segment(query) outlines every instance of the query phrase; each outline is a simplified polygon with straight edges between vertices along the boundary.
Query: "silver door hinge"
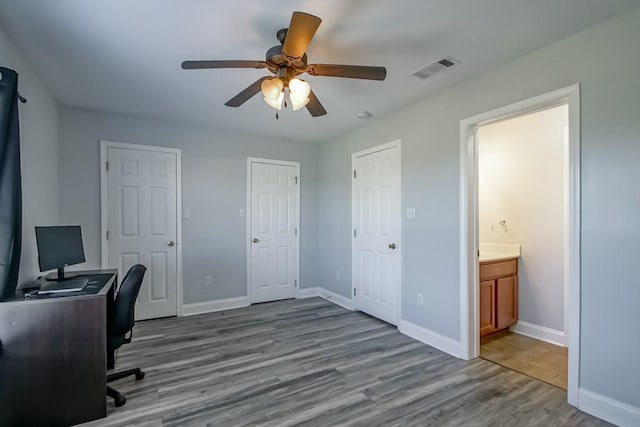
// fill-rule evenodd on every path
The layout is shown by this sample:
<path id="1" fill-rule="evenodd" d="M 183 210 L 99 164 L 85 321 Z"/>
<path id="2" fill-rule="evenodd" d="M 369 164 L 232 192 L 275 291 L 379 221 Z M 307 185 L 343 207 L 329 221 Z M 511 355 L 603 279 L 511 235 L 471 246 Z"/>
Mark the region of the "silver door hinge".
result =
<path id="1" fill-rule="evenodd" d="M 358 230 L 354 229 L 353 234 L 354 238 L 357 237 L 357 231 Z"/>
<path id="2" fill-rule="evenodd" d="M 294 232 L 297 237 L 298 234 L 298 230 L 299 229 L 295 228 Z"/>
<path id="3" fill-rule="evenodd" d="M 106 160 L 105 165 L 106 171 L 109 171 L 109 162 L 107 161 Z"/>
<path id="4" fill-rule="evenodd" d="M 298 280 L 294 280 L 294 284 L 296 288 L 298 286 L 297 281 Z"/>
<path id="5" fill-rule="evenodd" d="M 353 172 L 353 176 L 355 180 L 356 178 L 356 174 L 357 176 L 356 171 L 355 169 Z"/>
<path id="6" fill-rule="evenodd" d="M 353 295 L 356 296 L 357 292 L 355 287 L 353 290 Z"/>
<path id="7" fill-rule="evenodd" d="M 106 238 L 108 241 L 109 237 L 109 232 L 107 229 L 106 234 Z"/>
<path id="8" fill-rule="evenodd" d="M 298 183 L 298 177 L 297 176 L 295 177 L 294 178 L 296 186 Z"/>

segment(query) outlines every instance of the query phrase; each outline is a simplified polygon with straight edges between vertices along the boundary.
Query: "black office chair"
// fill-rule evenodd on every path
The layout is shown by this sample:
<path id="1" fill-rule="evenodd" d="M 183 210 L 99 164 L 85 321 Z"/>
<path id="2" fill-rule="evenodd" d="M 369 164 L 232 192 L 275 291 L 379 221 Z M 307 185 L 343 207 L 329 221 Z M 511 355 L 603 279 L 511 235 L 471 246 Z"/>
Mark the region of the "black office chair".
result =
<path id="1" fill-rule="evenodd" d="M 134 310 L 135 304 L 146 270 L 144 265 L 138 264 L 131 267 L 123 279 L 116 297 L 107 339 L 108 350 L 113 351 L 121 347 L 123 344 L 131 342 L 132 334 L 132 330 L 134 326 Z M 114 373 L 107 375 L 107 382 L 112 382 L 135 374 L 136 381 L 144 378 L 145 374 L 140 368 L 136 368 Z M 114 399 L 115 405 L 119 407 L 126 403 L 126 397 L 111 387 L 107 386 L 107 395 Z"/>

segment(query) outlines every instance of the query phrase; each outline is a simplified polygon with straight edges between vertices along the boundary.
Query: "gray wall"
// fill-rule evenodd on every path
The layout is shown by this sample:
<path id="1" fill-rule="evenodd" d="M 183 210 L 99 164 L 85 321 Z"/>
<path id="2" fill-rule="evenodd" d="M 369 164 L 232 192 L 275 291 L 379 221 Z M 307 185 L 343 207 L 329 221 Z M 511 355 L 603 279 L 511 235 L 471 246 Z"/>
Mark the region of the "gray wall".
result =
<path id="1" fill-rule="evenodd" d="M 580 386 L 592 391 L 635 406 L 640 407 L 640 348 L 638 337 L 640 289 L 638 285 L 640 228 L 639 166 L 640 150 L 640 54 L 640 7 L 628 13 L 516 60 L 393 114 L 375 120 L 365 126 L 322 145 L 320 152 L 318 202 L 320 223 L 318 229 L 319 285 L 348 297 L 350 286 L 350 155 L 355 151 L 400 138 L 402 142 L 403 209 L 416 207 L 417 220 L 403 222 L 403 261 L 402 318 L 453 339 L 459 340 L 459 123 L 464 118 L 578 82 L 582 83 L 582 321 Z M 419 291 L 425 295 L 424 306 L 418 306 L 415 299 Z M 335 280 L 335 270 L 341 270 L 343 280 Z"/>
<path id="2" fill-rule="evenodd" d="M 60 216 L 63 223 L 82 225 L 87 262 L 83 267 L 100 267 L 100 194 L 99 141 L 103 140 L 181 148 L 182 152 L 183 209 L 191 209 L 191 218 L 183 220 L 183 258 L 184 302 L 191 303 L 246 295 L 246 220 L 239 215 L 240 209 L 246 208 L 246 157 L 251 156 L 301 162 L 301 287 L 315 287 L 316 260 L 315 250 L 317 225 L 316 188 L 316 160 L 317 146 L 195 127 L 163 121 L 110 113 L 63 107 L 60 114 L 60 193 L 61 199 Z M 213 286 L 204 286 L 204 275 L 213 275 Z"/>
<path id="3" fill-rule="evenodd" d="M 21 156 L 23 203 L 23 243 L 19 282 L 24 283 L 33 280 L 39 272 L 34 230 L 35 225 L 57 224 L 58 218 L 58 114 L 58 106 L 52 95 L 32 69 L 30 65 L 11 41 L 1 27 L 0 30 L 0 65 L 17 71 L 19 75 L 19 91 L 29 101 L 25 104 L 19 104 L 21 143 Z"/>
<path id="4" fill-rule="evenodd" d="M 518 320 L 564 332 L 564 277 L 565 223 L 565 131 L 568 127 L 568 105 L 545 110 L 480 127 L 477 136 L 478 141 L 479 189 L 478 207 L 479 243 L 517 244 L 521 245 L 521 255 L 518 261 Z M 506 231 L 502 234 L 500 227 L 492 227 L 499 219 L 506 219 Z"/>

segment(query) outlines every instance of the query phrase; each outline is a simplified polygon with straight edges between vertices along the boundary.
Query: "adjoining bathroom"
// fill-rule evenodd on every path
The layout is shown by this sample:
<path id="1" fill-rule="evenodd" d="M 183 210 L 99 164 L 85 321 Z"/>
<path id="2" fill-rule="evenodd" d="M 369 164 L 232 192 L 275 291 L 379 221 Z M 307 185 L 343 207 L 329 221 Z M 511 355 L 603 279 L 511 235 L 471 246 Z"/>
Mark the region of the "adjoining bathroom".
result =
<path id="1" fill-rule="evenodd" d="M 480 357 L 567 390 L 567 344 L 565 303 L 566 299 L 566 276 L 565 267 L 567 228 L 567 189 L 568 105 L 560 105 L 513 118 L 481 126 L 478 131 L 479 242 Z"/>

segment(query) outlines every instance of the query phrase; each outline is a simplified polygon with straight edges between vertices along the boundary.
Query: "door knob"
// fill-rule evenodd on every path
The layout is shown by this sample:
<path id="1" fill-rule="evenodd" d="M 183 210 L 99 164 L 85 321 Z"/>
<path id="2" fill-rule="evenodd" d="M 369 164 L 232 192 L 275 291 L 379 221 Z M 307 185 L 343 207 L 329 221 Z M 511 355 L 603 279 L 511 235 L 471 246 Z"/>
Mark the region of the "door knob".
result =
<path id="1" fill-rule="evenodd" d="M 391 249 L 395 250 L 397 246 L 396 245 L 395 243 L 392 243 L 388 245 L 388 248 Z"/>
<path id="2" fill-rule="evenodd" d="M 176 245 L 175 241 L 170 241 L 166 243 L 168 244 L 167 245 L 170 247 L 172 247 Z"/>
<path id="3" fill-rule="evenodd" d="M 258 243 L 260 240 L 258 238 L 254 238 L 253 241 L 253 243 Z"/>

